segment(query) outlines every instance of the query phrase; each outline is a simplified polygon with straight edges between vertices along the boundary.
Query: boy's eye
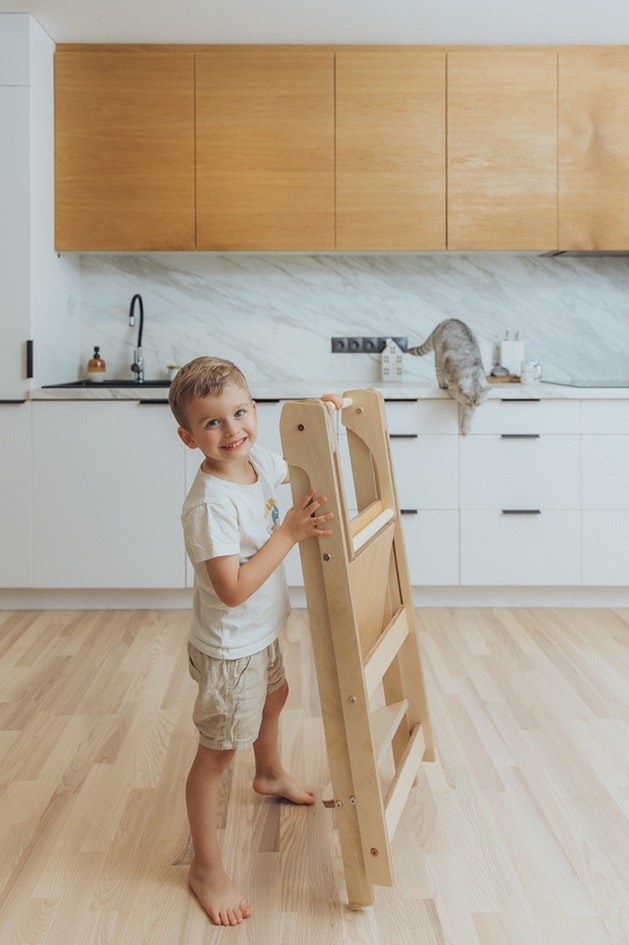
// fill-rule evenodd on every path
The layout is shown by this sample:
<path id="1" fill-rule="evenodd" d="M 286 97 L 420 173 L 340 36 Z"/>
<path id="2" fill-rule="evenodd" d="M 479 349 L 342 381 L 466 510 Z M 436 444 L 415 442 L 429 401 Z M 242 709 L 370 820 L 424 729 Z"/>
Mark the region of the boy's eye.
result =
<path id="1" fill-rule="evenodd" d="M 207 422 L 207 426 L 209 427 L 213 427 L 217 425 L 218 425 L 219 421 L 217 420 L 210 420 Z"/>
<path id="2" fill-rule="evenodd" d="M 236 410 L 235 416 L 236 418 L 240 418 L 246 414 L 246 409 L 243 408 L 237 411 Z"/>

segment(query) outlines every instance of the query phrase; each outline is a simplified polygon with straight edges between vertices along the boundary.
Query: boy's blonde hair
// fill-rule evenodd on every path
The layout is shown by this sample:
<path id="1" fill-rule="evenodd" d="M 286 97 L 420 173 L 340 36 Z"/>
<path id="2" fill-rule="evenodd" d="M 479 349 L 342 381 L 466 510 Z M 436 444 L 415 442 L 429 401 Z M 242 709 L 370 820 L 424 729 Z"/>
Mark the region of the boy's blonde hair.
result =
<path id="1" fill-rule="evenodd" d="M 246 379 L 238 367 L 230 361 L 216 357 L 202 356 L 189 362 L 180 369 L 171 384 L 169 391 L 169 405 L 180 427 L 187 429 L 187 407 L 193 398 L 220 394 L 230 385 L 242 388 L 251 397 Z"/>

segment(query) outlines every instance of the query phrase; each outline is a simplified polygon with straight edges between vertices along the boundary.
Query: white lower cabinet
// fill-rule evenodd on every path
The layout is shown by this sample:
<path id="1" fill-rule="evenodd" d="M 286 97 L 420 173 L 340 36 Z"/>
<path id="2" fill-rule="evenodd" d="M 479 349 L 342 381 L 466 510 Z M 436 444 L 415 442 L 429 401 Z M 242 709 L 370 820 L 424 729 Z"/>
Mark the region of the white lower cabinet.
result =
<path id="1" fill-rule="evenodd" d="M 570 586 L 581 584 L 580 445 L 578 403 L 521 399 L 494 400 L 479 408 L 473 434 L 462 439 L 460 471 L 460 577 L 462 585 L 551 585 Z"/>
<path id="2" fill-rule="evenodd" d="M 179 514 L 184 498 L 184 452 L 171 412 L 165 404 L 130 401 L 103 401 L 33 402 L 33 586 L 43 588 L 182 588 L 185 584 L 185 559 Z"/>
<path id="3" fill-rule="evenodd" d="M 0 588 L 22 588 L 31 586 L 32 580 L 31 567 L 32 553 L 31 472 L 32 465 L 31 444 L 31 411 L 29 403 L 17 402 L 0 403 L 0 433 L 4 447 L 0 452 L 0 519 L 2 523 L 2 540 L 0 544 Z"/>
<path id="4" fill-rule="evenodd" d="M 477 410 L 472 435 L 459 436 L 456 403 L 446 398 L 385 403 L 411 582 L 414 586 L 629 586 L 629 400 L 491 400 Z M 7 588 L 181 588 L 192 585 L 192 574 L 184 552 L 180 514 L 185 495 L 202 458 L 199 452 L 186 449 L 176 436 L 176 426 L 167 404 L 122 400 L 0 403 L 0 430 L 10 447 L 1 458 L 3 540 L 0 550 L 0 586 Z M 281 454 L 280 427 L 281 401 L 258 402 L 259 441 Z M 289 586 L 303 586 L 299 549 L 295 547 L 285 562 Z M 283 515 L 292 503 L 289 485 L 281 487 L 277 498 Z M 347 443 L 341 426 L 339 441 L 343 466 L 347 466 Z M 348 488 L 348 505 L 356 505 Z"/>
<path id="5" fill-rule="evenodd" d="M 411 584 L 415 586 L 450 586 L 459 584 L 459 514 L 457 509 L 446 510 L 418 510 L 414 513 L 406 513 L 402 515 L 402 522 Z"/>
<path id="6" fill-rule="evenodd" d="M 587 586 L 627 586 L 629 579 L 629 401 L 584 401 L 582 417 L 583 432 L 582 441 L 582 513 L 583 583 Z"/>
<path id="7" fill-rule="evenodd" d="M 504 513 L 500 510 L 461 510 L 461 585 L 523 586 L 570 586 L 581 584 L 580 542 L 581 538 L 581 518 L 579 510 L 545 510 L 538 512 Z"/>

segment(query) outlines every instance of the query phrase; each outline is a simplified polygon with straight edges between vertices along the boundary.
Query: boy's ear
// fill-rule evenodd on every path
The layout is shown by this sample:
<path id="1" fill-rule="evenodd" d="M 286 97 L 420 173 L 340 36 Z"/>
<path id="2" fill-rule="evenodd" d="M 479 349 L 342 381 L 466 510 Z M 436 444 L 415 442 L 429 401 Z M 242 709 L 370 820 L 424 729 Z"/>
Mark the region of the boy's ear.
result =
<path id="1" fill-rule="evenodd" d="M 180 426 L 177 431 L 178 434 L 183 443 L 190 449 L 196 449 L 197 445 L 193 438 L 191 433 Z"/>

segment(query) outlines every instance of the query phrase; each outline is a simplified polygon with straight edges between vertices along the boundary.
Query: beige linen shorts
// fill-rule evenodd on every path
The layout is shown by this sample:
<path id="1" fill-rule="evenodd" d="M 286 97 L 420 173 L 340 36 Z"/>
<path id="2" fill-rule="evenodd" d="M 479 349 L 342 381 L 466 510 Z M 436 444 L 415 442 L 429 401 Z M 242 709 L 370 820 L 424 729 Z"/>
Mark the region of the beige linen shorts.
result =
<path id="1" fill-rule="evenodd" d="M 284 666 L 278 640 L 263 650 L 243 658 L 231 660 L 216 659 L 201 652 L 192 644 L 188 642 L 189 671 L 199 688 L 193 711 L 193 720 L 199 732 L 199 743 L 207 748 L 217 750 L 242 749 L 250 746 L 258 737 L 266 696 L 279 689 L 285 682 Z"/>

